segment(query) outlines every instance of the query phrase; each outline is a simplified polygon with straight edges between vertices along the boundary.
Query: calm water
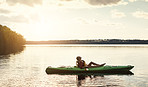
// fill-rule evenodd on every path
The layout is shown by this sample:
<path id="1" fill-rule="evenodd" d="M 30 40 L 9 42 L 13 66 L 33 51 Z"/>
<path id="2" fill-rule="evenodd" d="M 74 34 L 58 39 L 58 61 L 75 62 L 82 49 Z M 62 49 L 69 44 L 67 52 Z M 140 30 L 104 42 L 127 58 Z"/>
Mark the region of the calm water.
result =
<path id="1" fill-rule="evenodd" d="M 76 87 L 82 85 L 80 86 L 97 87 L 148 87 L 148 45 L 26 45 L 26 47 L 24 51 L 19 54 L 7 56 L 0 56 L 0 87 Z M 55 66 L 53 67 L 64 66 L 74 66 L 76 62 L 75 56 L 82 56 L 82 57 L 88 64 L 91 60 L 98 63 L 102 63 L 106 62 L 108 66 L 109 65 L 132 65 L 136 66 L 131 71 L 135 74 L 133 75 L 108 75 L 92 77 L 85 77 L 85 79 L 80 81 L 76 75 L 48 75 L 45 73 L 45 69 L 49 66 Z"/>

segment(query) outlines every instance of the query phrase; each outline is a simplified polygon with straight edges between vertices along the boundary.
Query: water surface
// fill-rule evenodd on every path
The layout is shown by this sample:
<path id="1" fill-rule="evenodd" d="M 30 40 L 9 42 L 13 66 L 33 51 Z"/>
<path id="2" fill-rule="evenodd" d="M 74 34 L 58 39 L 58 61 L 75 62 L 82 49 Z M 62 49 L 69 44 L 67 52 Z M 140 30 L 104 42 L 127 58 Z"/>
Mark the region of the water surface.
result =
<path id="1" fill-rule="evenodd" d="M 19 54 L 7 56 L 0 56 L 0 87 L 71 87 L 69 86 L 76 87 L 82 85 L 80 86 L 107 87 L 148 87 L 148 62 L 147 64 L 148 58 L 148 45 L 26 45 L 26 47 L 24 51 Z M 82 56 L 82 57 L 88 64 L 91 60 L 92 61 L 99 63 L 104 63 L 104 62 L 108 65 L 132 65 L 136 66 L 131 71 L 135 74 L 133 75 L 105 75 L 86 77 L 82 80 L 78 80 L 78 76 L 74 75 L 47 75 L 45 71 L 45 69 L 49 66 L 57 67 L 60 66 L 74 66 L 76 62 L 76 56 Z"/>

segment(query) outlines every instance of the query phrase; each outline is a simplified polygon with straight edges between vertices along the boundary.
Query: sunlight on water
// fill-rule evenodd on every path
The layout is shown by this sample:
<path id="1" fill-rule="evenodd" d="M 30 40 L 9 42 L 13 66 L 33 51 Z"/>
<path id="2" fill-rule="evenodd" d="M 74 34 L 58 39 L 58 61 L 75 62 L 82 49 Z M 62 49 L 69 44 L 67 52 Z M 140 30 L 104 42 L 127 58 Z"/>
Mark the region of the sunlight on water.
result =
<path id="1" fill-rule="evenodd" d="M 107 87 L 147 87 L 148 85 L 148 67 L 147 69 L 148 63 L 147 64 L 148 58 L 148 53 L 147 55 L 148 49 L 148 45 L 95 45 L 44 45 L 26 45 L 25 49 L 22 53 L 14 55 L 6 56 L 0 56 L 0 87 L 76 87 L 82 85 L 80 86 Z M 45 69 L 49 66 L 55 67 L 64 66 L 75 66 L 76 60 L 76 56 L 80 55 L 88 64 L 91 60 L 92 61 L 99 63 L 104 63 L 104 62 L 108 65 L 132 65 L 136 66 L 131 71 L 135 74 L 133 75 L 111 75 L 89 76 L 85 76 L 84 75 L 83 80 L 78 80 L 78 76 L 74 75 L 47 75 L 45 71 Z"/>

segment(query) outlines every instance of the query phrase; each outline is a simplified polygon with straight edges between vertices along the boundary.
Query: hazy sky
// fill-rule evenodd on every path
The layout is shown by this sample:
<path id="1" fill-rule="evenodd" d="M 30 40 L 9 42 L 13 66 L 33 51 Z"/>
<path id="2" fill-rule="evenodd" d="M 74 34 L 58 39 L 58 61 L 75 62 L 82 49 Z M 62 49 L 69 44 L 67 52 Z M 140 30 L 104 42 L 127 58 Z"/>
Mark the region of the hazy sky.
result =
<path id="1" fill-rule="evenodd" d="M 148 39 L 148 0 L 0 0 L 0 24 L 8 26 L 8 27 L 17 32 L 21 34 L 28 40 L 43 40 L 64 39 L 118 39 Z"/>

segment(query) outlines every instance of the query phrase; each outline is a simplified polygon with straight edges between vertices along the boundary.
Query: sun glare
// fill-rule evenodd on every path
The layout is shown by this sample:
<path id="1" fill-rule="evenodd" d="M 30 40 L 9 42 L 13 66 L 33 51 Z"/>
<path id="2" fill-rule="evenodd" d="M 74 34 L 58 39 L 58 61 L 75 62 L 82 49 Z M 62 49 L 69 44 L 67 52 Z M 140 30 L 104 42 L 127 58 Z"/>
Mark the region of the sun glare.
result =
<path id="1" fill-rule="evenodd" d="M 41 22 L 40 22 L 36 24 L 36 28 L 35 33 L 36 34 L 40 36 L 44 36 L 44 35 L 48 34 L 51 29 L 50 28 L 50 24 L 45 23 Z"/>
<path id="2" fill-rule="evenodd" d="M 37 22 L 33 24 L 32 25 L 33 30 L 32 33 L 32 39 L 37 40 L 48 40 L 48 36 L 49 38 L 52 33 L 53 35 L 53 28 L 51 23 L 46 21 L 42 21 L 44 20 Z"/>

